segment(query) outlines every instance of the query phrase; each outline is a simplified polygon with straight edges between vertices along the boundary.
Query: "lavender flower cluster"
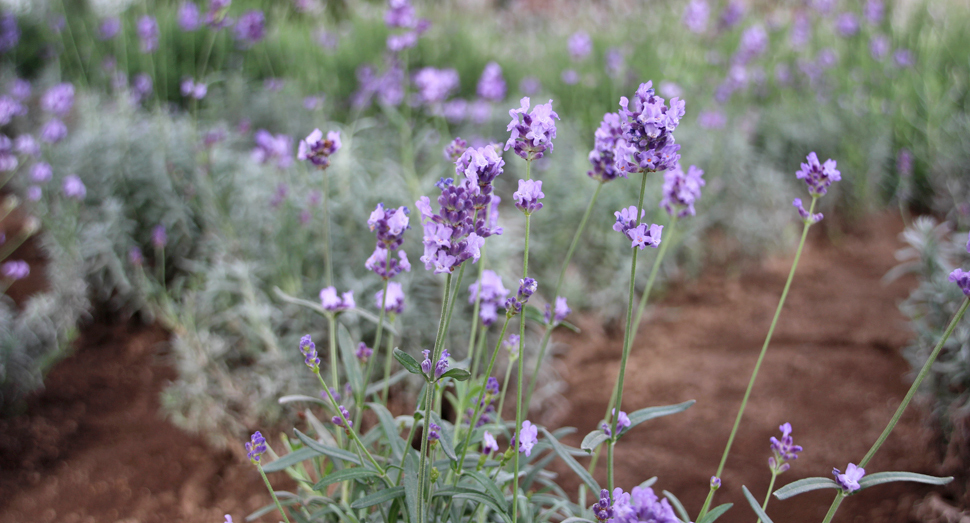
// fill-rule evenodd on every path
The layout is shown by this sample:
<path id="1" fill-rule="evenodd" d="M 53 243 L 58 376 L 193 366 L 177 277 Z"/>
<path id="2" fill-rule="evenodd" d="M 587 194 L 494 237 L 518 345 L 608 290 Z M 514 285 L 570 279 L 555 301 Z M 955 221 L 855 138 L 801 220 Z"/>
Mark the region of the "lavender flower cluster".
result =
<path id="1" fill-rule="evenodd" d="M 386 209 L 380 202 L 370 216 L 367 223 L 371 231 L 375 232 L 377 239 L 375 250 L 365 263 L 365 267 L 386 280 L 394 277 L 404 271 L 410 272 L 411 267 L 406 252 L 402 249 L 397 252 L 398 258 L 389 255 L 390 251 L 398 248 L 402 245 L 404 232 L 409 228 L 409 210 L 405 206 L 395 209 Z"/>
<path id="2" fill-rule="evenodd" d="M 673 133 L 685 113 L 685 102 L 676 97 L 672 98 L 668 108 L 664 99 L 656 95 L 651 82 L 647 81 L 637 89 L 631 110 L 630 101 L 625 96 L 621 97 L 619 114 L 623 132 L 622 140 L 617 141 L 614 152 L 617 169 L 623 173 L 644 172 L 654 172 L 669 169 L 676 165 L 680 157 L 678 153 L 680 146 L 675 142 Z"/>

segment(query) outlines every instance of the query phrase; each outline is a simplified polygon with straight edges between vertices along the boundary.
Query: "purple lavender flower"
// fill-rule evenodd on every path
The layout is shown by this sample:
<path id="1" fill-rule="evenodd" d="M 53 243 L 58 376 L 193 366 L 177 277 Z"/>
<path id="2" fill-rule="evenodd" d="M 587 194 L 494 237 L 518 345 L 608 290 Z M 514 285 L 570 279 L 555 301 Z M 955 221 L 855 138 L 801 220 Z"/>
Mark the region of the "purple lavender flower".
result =
<path id="1" fill-rule="evenodd" d="M 859 30 L 859 21 L 855 13 L 849 12 L 840 14 L 836 21 L 836 30 L 839 35 L 846 38 L 855 35 Z"/>
<path id="2" fill-rule="evenodd" d="M 808 16 L 802 13 L 798 13 L 794 15 L 789 34 L 789 43 L 792 48 L 796 50 L 802 50 L 810 39 L 812 30 L 812 23 Z"/>
<path id="3" fill-rule="evenodd" d="M 393 53 L 398 53 L 407 49 L 413 48 L 417 45 L 418 37 L 419 36 L 416 31 L 408 31 L 403 33 L 388 35 L 386 42 L 386 48 Z"/>
<path id="4" fill-rule="evenodd" d="M 325 98 L 323 94 L 312 96 L 306 96 L 303 101 L 303 106 L 306 110 L 311 111 L 315 111 L 322 108 Z"/>
<path id="5" fill-rule="evenodd" d="M 505 303 L 506 313 L 506 317 L 510 318 L 520 313 L 530 297 L 536 292 L 538 284 L 536 280 L 532 278 L 526 278 L 518 280 L 520 284 L 516 296 L 508 298 Z M 518 341 L 518 336 L 516 336 L 516 344 Z M 509 336 L 509 342 L 513 338 Z"/>
<path id="6" fill-rule="evenodd" d="M 411 267 L 406 253 L 403 249 L 398 251 L 398 260 L 392 257 L 388 261 L 388 250 L 379 245 L 375 249 L 371 256 L 365 262 L 365 268 L 374 272 L 379 276 L 386 280 L 394 277 L 402 272 L 410 272 Z"/>
<path id="7" fill-rule="evenodd" d="M 486 456 L 493 453 L 497 453 L 499 449 L 497 442 L 494 436 L 487 431 L 483 433 L 482 448 L 481 453 Z"/>
<path id="8" fill-rule="evenodd" d="M 515 334 L 511 334 L 502 342 L 502 346 L 509 351 L 511 360 L 514 360 L 517 356 L 518 348 L 520 339 L 519 335 Z"/>
<path id="9" fill-rule="evenodd" d="M 606 50 L 604 54 L 604 66 L 606 74 L 611 78 L 616 79 L 620 78 L 625 68 L 625 58 L 624 53 L 621 49 L 613 47 Z"/>
<path id="10" fill-rule="evenodd" d="M 134 246 L 129 249 L 128 256 L 129 262 L 133 265 L 138 266 L 142 266 L 144 262 L 143 254 L 140 248 L 136 246 Z"/>
<path id="11" fill-rule="evenodd" d="M 232 0 L 210 0 L 205 20 L 206 25 L 216 30 L 219 30 L 226 27 L 231 24 L 231 20 L 226 15 Z"/>
<path id="12" fill-rule="evenodd" d="M 431 67 L 425 67 L 418 71 L 413 77 L 413 81 L 417 90 L 417 94 L 418 102 L 427 105 L 441 104 L 451 93 L 459 87 L 460 81 L 458 73 L 455 69 L 438 69 Z"/>
<path id="13" fill-rule="evenodd" d="M 509 113 L 512 119 L 506 130 L 512 132 L 503 150 L 507 150 L 512 146 L 514 153 L 528 161 L 542 158 L 545 150 L 553 151 L 552 140 L 556 138 L 556 126 L 553 119 L 559 119 L 558 114 L 552 110 L 552 100 L 545 104 L 536 105 L 529 114 L 530 100 L 527 96 L 520 100 L 521 107 L 517 109 L 512 109 Z"/>
<path id="14" fill-rule="evenodd" d="M 27 199 L 30 201 L 35 202 L 40 200 L 42 196 L 43 192 L 42 193 L 42 188 L 36 185 L 30 185 L 27 190 Z"/>
<path id="15" fill-rule="evenodd" d="M 359 87 L 352 97 L 353 106 L 361 109 L 367 107 L 376 97 L 381 104 L 392 106 L 400 105 L 404 98 L 404 71 L 397 59 L 392 59 L 383 75 L 377 75 L 371 65 L 361 65 L 356 72 Z"/>
<path id="16" fill-rule="evenodd" d="M 191 1 L 183 1 L 180 5 L 177 14 L 177 19 L 180 29 L 185 32 L 193 32 L 200 28 L 202 22 L 198 5 Z"/>
<path id="17" fill-rule="evenodd" d="M 265 37 L 265 14 L 260 10 L 250 10 L 243 14 L 237 22 L 234 28 L 234 35 L 237 42 L 240 47 L 245 49 L 251 47 L 260 41 Z"/>
<path id="18" fill-rule="evenodd" d="M 342 405 L 338 406 L 340 412 L 342 415 L 337 415 L 332 417 L 331 420 L 333 424 L 339 427 L 342 427 L 348 430 L 353 429 L 353 421 L 349 419 L 350 417 L 349 411 Z M 344 419 L 347 419 L 347 425 L 344 424 Z"/>
<path id="19" fill-rule="evenodd" d="M 403 242 L 403 233 L 410 228 L 409 223 L 409 216 L 410 212 L 407 207 L 385 209 L 383 203 L 379 203 L 371 214 L 367 222 L 369 229 L 376 232 L 379 248 L 388 249 L 393 249 L 399 247 Z"/>
<path id="20" fill-rule="evenodd" d="M 536 94 L 540 91 L 541 87 L 541 83 L 539 79 L 533 76 L 528 76 L 523 78 L 520 82 L 519 86 L 519 90 L 524 94 L 528 96 L 532 96 Z"/>
<path id="21" fill-rule="evenodd" d="M 383 288 L 375 294 L 375 300 L 378 310 L 383 306 L 385 311 L 392 314 L 399 314 L 403 313 L 405 304 L 405 296 L 402 285 L 397 282 L 389 282 L 387 286 L 387 296 L 385 301 Z"/>
<path id="22" fill-rule="evenodd" d="M 13 145 L 10 139 L 4 135 L 0 135 L 0 171 L 12 171 L 16 169 L 19 164 L 19 160 L 13 153 Z"/>
<path id="23" fill-rule="evenodd" d="M 720 488 L 721 486 L 721 479 L 716 476 L 712 476 L 710 479 L 710 484 L 712 488 L 712 489 L 716 490 Z"/>
<path id="24" fill-rule="evenodd" d="M 433 422 L 429 422 L 428 441 L 433 444 L 435 442 L 439 441 L 441 436 L 440 435 L 441 427 Z"/>
<path id="25" fill-rule="evenodd" d="M 267 450 L 266 440 L 258 430 L 251 436 L 251 440 L 245 444 L 247 455 L 253 465 L 259 465 L 261 457 Z"/>
<path id="26" fill-rule="evenodd" d="M 385 24 L 390 28 L 413 28 L 417 25 L 417 21 L 415 11 L 409 0 L 388 0 L 388 8 L 384 16 Z"/>
<path id="27" fill-rule="evenodd" d="M 63 183 L 63 191 L 66 197 L 78 200 L 83 200 L 86 195 L 86 187 L 78 176 L 73 174 L 65 177 Z"/>
<path id="28" fill-rule="evenodd" d="M 191 77 L 185 77 L 180 84 L 180 91 L 182 96 L 189 97 L 199 100 L 203 99 L 207 93 L 207 86 L 205 83 L 201 82 L 196 83 Z"/>
<path id="29" fill-rule="evenodd" d="M 324 139 L 322 131 L 315 129 L 305 138 L 299 142 L 297 158 L 302 161 L 308 160 L 317 167 L 322 170 L 330 166 L 330 156 L 341 148 L 341 143 L 339 131 L 328 131 L 326 139 Z"/>
<path id="30" fill-rule="evenodd" d="M 877 34 L 872 36 L 869 47 L 871 57 L 876 61 L 880 61 L 887 56 L 891 45 L 888 36 Z"/>
<path id="31" fill-rule="evenodd" d="M 280 134 L 274 135 L 264 129 L 260 129 L 255 132 L 254 139 L 256 146 L 252 151 L 252 157 L 258 163 L 266 163 L 270 161 L 275 161 L 279 169 L 286 169 L 291 165 L 293 160 L 292 155 L 292 139 L 289 135 Z"/>
<path id="32" fill-rule="evenodd" d="M 739 44 L 738 49 L 733 58 L 734 63 L 744 65 L 761 55 L 767 49 L 768 41 L 768 35 L 764 28 L 761 24 L 756 24 L 747 28 L 742 34 Z"/>
<path id="33" fill-rule="evenodd" d="M 589 34 L 584 31 L 578 31 L 571 35 L 568 41 L 568 50 L 571 57 L 574 61 L 579 61 L 590 55 L 592 51 L 593 43 Z"/>
<path id="34" fill-rule="evenodd" d="M 31 85 L 29 81 L 17 78 L 8 87 L 10 96 L 16 100 L 22 102 L 29 98 L 31 94 Z"/>
<path id="35" fill-rule="evenodd" d="M 314 33 L 314 41 L 323 49 L 331 51 L 336 49 L 339 44 L 339 35 L 336 33 L 328 31 L 324 29 L 320 29 Z"/>
<path id="36" fill-rule="evenodd" d="M 440 209 L 438 214 L 434 214 L 428 196 L 422 196 L 416 203 L 424 229 L 424 253 L 420 260 L 425 263 L 426 270 L 434 270 L 436 274 L 451 272 L 466 260 L 471 259 L 476 263 L 480 256 L 480 251 L 486 236 L 493 233 L 487 229 L 484 215 L 476 219 L 476 203 L 487 204 L 487 195 L 482 195 L 477 185 L 467 179 L 461 184 L 453 185 L 450 179 L 440 185 L 442 193 L 438 198 Z"/>
<path id="37" fill-rule="evenodd" d="M 579 73 L 573 69 L 567 69 L 562 71 L 561 75 L 561 79 L 564 84 L 569 85 L 575 85 L 579 82 L 580 78 Z"/>
<path id="38" fill-rule="evenodd" d="M 461 157 L 468 148 L 468 142 L 458 136 L 446 146 L 443 152 L 445 159 L 455 163 Z"/>
<path id="39" fill-rule="evenodd" d="M 787 462 L 797 459 L 798 455 L 797 453 L 803 451 L 802 447 L 798 445 L 794 445 L 791 435 L 792 429 L 791 424 L 786 422 L 778 428 L 782 433 L 781 441 L 774 437 L 770 438 L 770 447 L 773 453 L 773 457 L 769 457 L 769 467 L 778 474 L 785 472 L 790 468 L 790 464 Z"/>
<path id="40" fill-rule="evenodd" d="M 624 208 L 614 213 L 616 220 L 612 230 L 626 234 L 631 230 L 636 228 L 639 224 L 639 220 L 642 219 L 645 214 L 645 210 L 641 210 L 638 217 L 636 206 L 631 206 Z"/>
<path id="41" fill-rule="evenodd" d="M 434 370 L 434 377 L 437 381 L 447 370 L 450 364 L 449 361 L 450 354 L 447 349 L 443 349 L 442 353 L 438 361 L 436 362 Z"/>
<path id="42" fill-rule="evenodd" d="M 884 5 L 882 0 L 867 0 L 863 10 L 864 16 L 867 22 L 872 25 L 877 25 L 881 22 L 884 15 Z"/>
<path id="43" fill-rule="evenodd" d="M 663 226 L 654 224 L 648 225 L 644 223 L 637 225 L 634 217 L 636 212 L 635 206 L 616 212 L 617 222 L 613 225 L 614 230 L 624 233 L 632 242 L 631 247 L 639 247 L 641 251 L 646 246 L 657 248 L 661 241 L 661 237 Z"/>
<path id="44" fill-rule="evenodd" d="M 315 344 L 312 340 L 310 335 L 304 335 L 301 339 L 299 346 L 301 352 L 305 358 L 305 363 L 313 372 L 318 372 L 321 361 L 318 355 Z"/>
<path id="45" fill-rule="evenodd" d="M 497 102 L 504 100 L 506 93 L 506 83 L 502 74 L 502 69 L 500 65 L 494 61 L 488 63 L 485 67 L 477 85 L 477 94 L 481 99 Z"/>
<path id="46" fill-rule="evenodd" d="M 909 177 L 912 175 L 913 167 L 913 159 L 912 154 L 907 148 L 901 148 L 897 155 L 896 162 L 896 167 L 898 172 L 901 177 Z"/>
<path id="47" fill-rule="evenodd" d="M 373 349 L 367 347 L 364 342 L 360 342 L 355 352 L 355 357 L 363 363 L 366 363 L 373 354 Z"/>
<path id="48" fill-rule="evenodd" d="M 121 26 L 121 22 L 119 18 L 115 17 L 109 17 L 102 20 L 99 26 L 98 33 L 98 38 L 103 41 L 113 39 L 120 32 Z"/>
<path id="49" fill-rule="evenodd" d="M 616 168 L 615 154 L 617 145 L 624 133 L 619 114 L 615 113 L 606 113 L 599 127 L 594 133 L 594 149 L 588 154 L 588 159 L 592 166 L 591 170 L 587 172 L 588 176 L 602 183 L 611 181 L 621 176 L 627 177 L 627 173 Z"/>
<path id="50" fill-rule="evenodd" d="M 615 153 L 616 159 L 616 168 L 622 172 L 653 172 L 667 169 L 676 165 L 680 157 L 678 153 L 680 146 L 675 143 L 673 133 L 685 113 L 685 102 L 676 98 L 671 99 L 669 108 L 663 99 L 656 96 L 652 87 L 652 81 L 640 85 L 634 98 L 632 111 L 627 97 L 621 97 L 619 114 L 623 130 L 622 140 L 618 141 Z"/>
<path id="51" fill-rule="evenodd" d="M 158 48 L 159 42 L 159 28 L 155 17 L 146 15 L 139 19 L 136 26 L 136 30 L 140 43 L 140 51 L 143 53 L 152 53 Z"/>
<path id="52" fill-rule="evenodd" d="M 22 104 L 12 97 L 6 96 L 0 96 L 0 125 L 6 125 L 16 116 L 26 114 L 27 110 Z"/>
<path id="53" fill-rule="evenodd" d="M 61 118 L 65 117 L 72 109 L 74 102 L 75 91 L 74 86 L 70 83 L 61 83 L 48 89 L 41 98 L 40 103 L 42 109 L 47 112 Z"/>
<path id="54" fill-rule="evenodd" d="M 159 224 L 153 228 L 151 239 L 153 246 L 157 249 L 162 249 L 166 246 L 167 242 L 167 235 L 166 228 L 164 224 Z"/>
<path id="55" fill-rule="evenodd" d="M 4 14 L 0 20 L 0 53 L 9 51 L 15 47 L 19 42 L 21 34 L 17 21 L 16 15 L 10 14 Z"/>
<path id="56" fill-rule="evenodd" d="M 30 272 L 30 268 L 28 263 L 22 260 L 14 260 L 3 263 L 0 267 L 0 274 L 6 279 L 14 281 L 26 278 Z"/>
<path id="57" fill-rule="evenodd" d="M 860 489 L 860 485 L 858 482 L 865 474 L 865 469 L 858 467 L 853 463 L 849 463 L 846 472 L 843 474 L 838 468 L 833 468 L 832 472 L 835 477 L 835 481 L 839 484 L 845 494 L 849 494 Z"/>
<path id="58" fill-rule="evenodd" d="M 430 359 L 430 350 L 421 350 L 424 357 L 420 365 L 421 369 L 424 374 L 430 374 L 432 367 L 432 363 Z"/>
<path id="59" fill-rule="evenodd" d="M 613 492 L 613 499 L 614 523 L 633 523 L 649 521 L 655 523 L 675 523 L 679 521 L 667 499 L 660 500 L 650 487 L 641 487 L 637 486 L 629 493 L 623 492 L 621 488 L 615 488 Z"/>
<path id="60" fill-rule="evenodd" d="M 727 118 L 723 111 L 719 110 L 711 110 L 709 111 L 701 111 L 698 115 L 698 125 L 706 129 L 719 129 L 725 127 L 727 123 Z"/>
<path id="61" fill-rule="evenodd" d="M 966 296 L 970 297 L 970 273 L 958 268 L 951 272 L 948 278 L 951 283 L 956 283 L 961 290 Z M 970 243 L 968 243 L 968 251 L 970 251 Z"/>
<path id="62" fill-rule="evenodd" d="M 436 114 L 440 114 L 450 123 L 460 123 L 466 118 L 468 110 L 468 104 L 467 100 L 461 99 L 453 99 L 441 104 L 440 108 L 433 111 Z"/>
<path id="63" fill-rule="evenodd" d="M 41 128 L 40 135 L 41 140 L 47 143 L 53 144 L 59 142 L 67 136 L 68 132 L 66 125 L 61 120 L 54 118 L 49 121 Z"/>
<path id="64" fill-rule="evenodd" d="M 265 79 L 263 85 L 264 89 L 269 92 L 280 92 L 285 86 L 285 80 L 278 78 L 273 77 Z"/>
<path id="65" fill-rule="evenodd" d="M 526 419 L 522 424 L 520 432 L 515 436 L 518 440 L 518 448 L 519 452 L 523 452 L 527 457 L 531 456 L 531 452 L 533 448 L 538 441 L 537 437 L 539 429 Z M 520 439 L 517 437 L 521 435 Z"/>
<path id="66" fill-rule="evenodd" d="M 821 15 L 827 15 L 832 11 L 835 6 L 836 0 L 812 0 L 810 3 L 817 13 Z"/>
<path id="67" fill-rule="evenodd" d="M 745 8 L 743 2 L 740 0 L 731 0 L 721 12 L 719 23 L 723 29 L 730 29 L 739 23 L 743 18 L 745 14 Z"/>
<path id="68" fill-rule="evenodd" d="M 14 148 L 18 153 L 26 156 L 39 157 L 41 153 L 40 146 L 32 136 L 28 134 L 21 134 L 14 141 Z"/>
<path id="69" fill-rule="evenodd" d="M 456 162 L 456 174 L 465 176 L 473 187 L 477 187 L 479 195 L 488 197 L 493 191 L 492 184 L 497 177 L 503 173 L 504 161 L 493 146 L 489 145 L 479 148 L 469 148 L 465 150 Z M 482 211 L 489 202 L 487 198 L 475 198 L 473 203 L 476 210 Z"/>
<path id="70" fill-rule="evenodd" d="M 541 190 L 542 182 L 534 180 L 518 180 L 518 189 L 512 196 L 515 201 L 515 206 L 528 216 L 534 212 L 542 208 L 543 204 L 539 200 L 545 197 Z"/>
<path id="71" fill-rule="evenodd" d="M 551 304 L 546 304 L 546 308 L 544 317 L 547 324 L 558 325 L 573 311 L 567 306 L 567 299 L 564 297 L 558 296 L 555 301 L 555 307 L 553 308 Z"/>
<path id="72" fill-rule="evenodd" d="M 605 523 L 609 522 L 613 519 L 614 515 L 609 492 L 607 489 L 602 489 L 599 501 L 594 505 L 593 510 L 598 521 Z"/>
<path id="73" fill-rule="evenodd" d="M 277 186 L 276 190 L 273 196 L 270 200 L 269 204 L 271 208 L 276 209 L 286 200 L 289 191 L 289 187 L 286 183 L 280 182 Z"/>
<path id="74" fill-rule="evenodd" d="M 796 177 L 806 182 L 808 186 L 810 194 L 814 197 L 819 197 L 825 195 L 832 182 L 841 181 L 841 173 L 836 168 L 836 161 L 829 159 L 823 164 L 820 163 L 815 152 L 811 152 L 807 157 L 808 163 L 802 163 L 800 170 L 796 172 Z"/>
<path id="75" fill-rule="evenodd" d="M 139 73 L 134 78 L 132 84 L 132 93 L 136 102 L 139 102 L 148 98 L 153 91 L 153 82 L 151 76 L 145 73 Z"/>
<path id="76" fill-rule="evenodd" d="M 898 67 L 903 68 L 907 68 L 912 66 L 914 62 L 911 50 L 905 49 L 898 49 L 893 56 L 894 62 Z"/>
<path id="77" fill-rule="evenodd" d="M 672 169 L 669 169 L 664 175 L 663 198 L 659 205 L 665 209 L 668 214 L 672 216 L 676 215 L 681 218 L 689 215 L 695 216 L 694 202 L 700 195 L 701 189 L 705 184 L 703 177 L 704 171 L 692 165 L 685 174 L 679 164 Z"/>
<path id="78" fill-rule="evenodd" d="M 322 308 L 330 312 L 339 312 L 355 308 L 356 306 L 353 295 L 353 291 L 344 292 L 339 298 L 335 287 L 331 286 L 321 290 L 319 295 L 321 302 Z"/>
<path id="79" fill-rule="evenodd" d="M 503 286 L 500 276 L 492 270 L 483 270 L 481 280 L 474 283 L 469 286 L 469 303 L 473 304 L 480 295 L 479 315 L 483 323 L 486 327 L 491 325 L 496 321 L 498 308 L 506 299 L 510 291 Z"/>
<path id="80" fill-rule="evenodd" d="M 699 34 L 705 32 L 707 28 L 708 21 L 710 14 L 710 7 L 706 0 L 691 0 L 685 7 L 682 17 L 682 22 L 691 32 Z"/>
<path id="81" fill-rule="evenodd" d="M 805 209 L 802 201 L 799 197 L 793 200 L 793 205 L 797 210 L 799 215 L 805 223 L 811 225 L 820 222 L 825 216 L 821 213 L 810 214 L 808 210 Z"/>

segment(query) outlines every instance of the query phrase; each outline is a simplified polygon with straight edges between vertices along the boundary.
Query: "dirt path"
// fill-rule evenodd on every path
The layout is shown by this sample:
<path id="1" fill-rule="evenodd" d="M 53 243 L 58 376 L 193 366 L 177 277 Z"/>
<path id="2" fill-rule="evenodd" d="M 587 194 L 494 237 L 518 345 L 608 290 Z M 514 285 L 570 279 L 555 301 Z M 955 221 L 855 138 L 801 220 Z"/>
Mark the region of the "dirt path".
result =
<path id="1" fill-rule="evenodd" d="M 889 215 L 870 218 L 854 232 L 835 241 L 815 236 L 807 247 L 724 472 L 716 503 L 734 502 L 735 506 L 721 521 L 755 521 L 740 491 L 744 484 L 761 500 L 768 487 L 769 437 L 779 436 L 778 425 L 790 421 L 796 443 L 806 448 L 788 473 L 781 475 L 776 487 L 808 476 L 829 476 L 832 468 L 859 461 L 887 423 L 908 388 L 907 365 L 899 353 L 910 335 L 896 304 L 909 293 L 913 280 L 884 285 L 880 279 L 895 263 L 892 253 L 901 246 L 895 239 L 903 224 Z M 760 270 L 748 271 L 740 277 L 725 277 L 713 269 L 709 275 L 674 290 L 642 323 L 628 366 L 624 400 L 624 411 L 697 399 L 697 404 L 685 413 L 649 422 L 627 435 L 617 448 L 617 484 L 627 490 L 653 476 L 659 476 L 658 487 L 674 492 L 694 515 L 706 497 L 708 480 L 716 469 L 790 267 L 791 257 L 768 260 Z M 567 424 L 580 428 L 573 445 L 602 419 L 609 393 L 619 367 L 621 339 L 606 336 L 589 321 L 583 335 L 566 341 L 572 348 L 564 356 L 571 410 L 566 414 Z M 867 471 L 907 470 L 933 474 L 940 473 L 915 410 L 912 406 Z M 908 521 L 912 505 L 931 489 L 899 483 L 861 493 L 843 503 L 837 521 Z M 831 501 L 834 491 L 819 491 L 769 505 L 769 514 L 777 522 L 819 522 Z M 605 468 L 601 468 L 597 479 L 605 483 Z M 575 490 L 574 475 L 563 473 Z"/>

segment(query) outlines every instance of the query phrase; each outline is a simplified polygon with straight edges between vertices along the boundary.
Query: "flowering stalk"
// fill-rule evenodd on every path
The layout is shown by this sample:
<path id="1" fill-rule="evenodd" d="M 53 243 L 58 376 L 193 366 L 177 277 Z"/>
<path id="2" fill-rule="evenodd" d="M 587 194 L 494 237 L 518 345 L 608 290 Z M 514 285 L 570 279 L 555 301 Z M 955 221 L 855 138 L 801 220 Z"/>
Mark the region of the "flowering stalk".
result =
<path id="1" fill-rule="evenodd" d="M 632 335 L 635 337 L 651 293 L 654 284 L 667 249 L 671 242 L 676 224 L 678 220 L 678 216 L 674 213 L 667 227 L 667 240 L 661 243 L 647 282 L 644 292 L 642 294 L 636 315 L 636 318 L 633 324 Z"/>
<path id="2" fill-rule="evenodd" d="M 337 413 L 334 419 L 335 422 L 339 419 L 341 426 L 347 434 L 350 439 L 356 444 L 356 448 L 359 456 L 363 453 L 361 460 L 365 457 L 375 468 L 382 477 L 385 475 L 385 471 L 377 462 L 357 435 L 352 423 L 347 419 L 346 409 L 337 402 L 332 393 L 319 372 L 318 367 L 313 370 L 330 401 L 332 406 Z"/>
<path id="3" fill-rule="evenodd" d="M 523 411 L 522 413 L 524 354 L 525 326 L 525 310 L 520 314 L 519 337 L 519 360 L 517 364 L 517 387 L 516 410 L 516 420 L 515 431 L 521 436 Z M 520 453 L 516 450 L 514 460 L 513 499 L 512 497 L 513 508 L 512 521 L 517 522 L 519 472 L 519 457 Z M 526 214 L 523 261 L 523 280 L 528 279 L 529 234 L 530 235 L 531 212 Z M 531 160 L 527 160 L 526 169 L 526 180 L 531 180 Z"/>
<path id="4" fill-rule="evenodd" d="M 263 469 L 261 465 L 257 463 L 257 468 L 264 482 L 272 497 L 277 509 L 283 518 L 286 523 L 289 523 L 289 520 L 282 506 Z"/>
<path id="5" fill-rule="evenodd" d="M 807 236 L 809 228 L 817 221 L 809 219 L 805 219 L 802 234 L 787 280 L 763 345 L 742 400 L 736 419 L 729 437 L 715 476 L 721 478 L 724 467 L 743 415 L 748 400 L 752 390 L 759 370 L 764 358 L 792 282 Z M 697 518 L 702 519 L 707 513 L 714 496 L 716 489 L 712 487 Z M 819 197 L 814 195 L 807 215 L 811 216 Z"/>
<path id="6" fill-rule="evenodd" d="M 943 335 L 924 364 L 909 390 L 884 430 L 879 437 L 860 462 L 858 467 L 864 468 L 889 436 L 918 390 L 922 382 L 928 374 L 932 366 L 946 342 L 970 305 L 970 297 L 967 297 L 958 311 L 951 321 Z M 839 506 L 846 495 L 844 491 L 840 490 L 825 517 L 822 523 L 829 523 L 834 516 Z"/>
<path id="7" fill-rule="evenodd" d="M 381 340 L 384 321 L 385 319 L 389 278 L 384 280 L 380 310 L 375 339 L 373 347 L 375 351 L 379 350 Z M 373 363 L 376 358 L 369 357 L 364 375 L 364 383 L 358 402 L 362 406 L 367 384 L 370 379 Z M 387 402 L 388 387 L 387 380 L 389 379 L 390 365 L 385 364 L 384 386 L 383 393 L 384 402 Z M 389 251 L 385 261 L 385 273 L 389 270 L 389 266 L 391 258 Z M 385 357 L 388 363 L 393 356 L 391 352 L 388 352 Z"/>

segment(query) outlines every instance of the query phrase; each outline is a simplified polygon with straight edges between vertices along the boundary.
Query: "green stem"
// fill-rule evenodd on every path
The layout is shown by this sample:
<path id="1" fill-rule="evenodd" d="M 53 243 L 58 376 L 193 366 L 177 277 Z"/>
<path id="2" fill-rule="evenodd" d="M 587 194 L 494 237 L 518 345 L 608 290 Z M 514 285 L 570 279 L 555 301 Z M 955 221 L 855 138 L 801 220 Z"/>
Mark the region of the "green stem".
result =
<path id="1" fill-rule="evenodd" d="M 388 401 L 389 391 L 389 381 L 392 367 L 393 355 L 393 335 L 389 335 L 387 338 L 384 371 L 384 377 L 382 395 L 384 404 L 386 405 Z M 392 314 L 389 321 L 393 324 L 395 316 Z M 375 351 L 379 349 L 375 345 Z"/>
<path id="2" fill-rule="evenodd" d="M 805 221 L 800 241 L 785 285 L 767 334 L 744 395 L 715 476 L 721 478 L 722 473 L 746 406 L 754 385 L 759 370 L 765 356 L 795 274 L 806 240 L 809 229 L 812 225 L 812 221 Z M 714 492 L 712 489 L 697 519 L 705 516 L 713 497 Z M 818 197 L 814 195 L 808 212 L 810 217 L 817 203 Z"/>
<path id="3" fill-rule="evenodd" d="M 673 235 L 678 219 L 676 214 L 671 217 L 666 231 L 665 238 L 661 243 L 658 253 L 651 271 L 644 291 L 641 297 L 632 331 L 632 335 L 635 337 L 651 293 L 654 284 L 668 247 L 672 243 Z"/>
<path id="4" fill-rule="evenodd" d="M 325 238 L 325 258 L 326 278 L 327 286 L 333 286 L 332 248 L 331 243 L 331 231 L 329 205 L 329 181 L 330 177 L 326 170 L 322 170 L 323 180 L 323 193 L 322 197 L 323 201 L 324 228 Z M 390 251 L 387 255 L 390 256 Z"/>
<path id="5" fill-rule="evenodd" d="M 515 434 L 520 437 L 522 423 L 523 375 L 524 362 L 525 318 L 524 306 L 520 316 L 519 351 L 517 367 L 517 389 Z M 513 477 L 513 507 L 512 522 L 517 523 L 518 503 L 519 464 L 520 452 L 516 449 L 514 454 Z M 523 280 L 528 277 L 529 242 L 531 215 L 526 213 L 523 260 Z M 527 180 L 531 179 L 531 161 L 527 161 L 526 176 Z"/>
<path id="6" fill-rule="evenodd" d="M 537 360 L 533 370 L 524 402 L 527 413 L 531 404 L 531 400 L 536 384 L 541 363 L 544 357 L 545 351 L 551 336 L 554 326 L 550 324 L 545 330 L 543 337 L 540 343 L 540 348 Z"/>
<path id="7" fill-rule="evenodd" d="M 501 420 L 504 407 L 504 403 L 510 378 L 513 364 L 517 364 L 518 355 L 515 360 L 510 359 L 510 360 L 507 366 L 502 388 L 500 396 L 500 400 L 497 412 L 497 417 Z"/>
<path id="8" fill-rule="evenodd" d="M 278 510 L 281 515 L 286 523 L 289 523 L 289 520 L 270 483 L 261 465 L 257 464 L 257 468 L 266 486 L 269 491 Z"/>
<path id="9" fill-rule="evenodd" d="M 474 367 L 475 341 L 479 323 L 479 316 L 481 301 L 481 288 L 485 262 L 485 245 L 483 244 L 480 250 L 481 256 L 478 265 L 478 276 L 476 282 L 476 287 L 472 321 L 472 327 L 469 339 L 468 356 L 472 370 Z M 474 373 L 472 373 L 472 381 L 475 378 Z"/>
<path id="10" fill-rule="evenodd" d="M 840 505 L 845 498 L 845 494 L 840 491 L 836 496 L 836 497 L 825 516 L 822 523 L 830 523 L 838 509 Z"/>
<path id="11" fill-rule="evenodd" d="M 362 452 L 383 478 L 385 471 L 378 463 L 359 438 L 348 419 L 344 414 L 335 398 L 319 372 L 317 368 L 315 373 L 324 389 L 331 403 L 332 407 L 343 423 L 343 429 L 351 440 L 356 444 L 358 451 L 358 456 Z M 338 429 L 337 434 L 341 433 Z"/>
<path id="12" fill-rule="evenodd" d="M 427 461 L 427 439 L 432 404 L 434 383 L 429 381 L 426 386 L 425 397 L 425 412 L 422 421 L 423 426 L 419 467 L 419 484 L 421 493 L 419 497 L 419 523 L 425 523 L 427 516 L 425 507 L 427 502 L 425 498 L 425 480 L 428 476 L 426 469 Z M 442 306 L 435 343 L 431 353 L 432 367 L 436 362 L 439 350 L 441 346 L 446 323 L 446 319 L 449 309 L 449 303 L 452 279 L 452 273 L 447 273 Z"/>
<path id="13" fill-rule="evenodd" d="M 764 501 L 762 505 L 762 511 L 766 511 L 770 499 L 774 484 L 778 474 L 778 473 L 773 467 L 771 478 Z M 761 522 L 760 516 L 757 520 L 757 523 Z"/>

